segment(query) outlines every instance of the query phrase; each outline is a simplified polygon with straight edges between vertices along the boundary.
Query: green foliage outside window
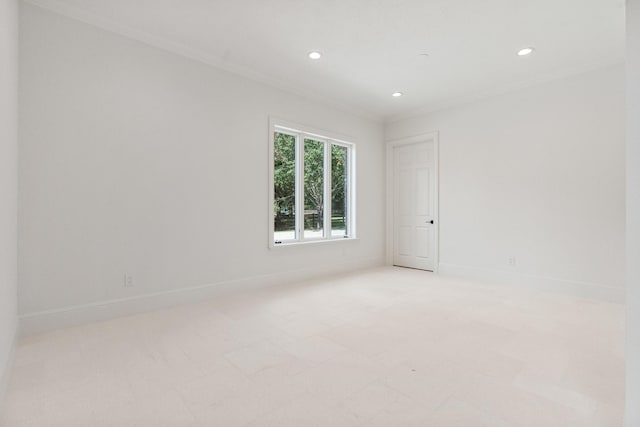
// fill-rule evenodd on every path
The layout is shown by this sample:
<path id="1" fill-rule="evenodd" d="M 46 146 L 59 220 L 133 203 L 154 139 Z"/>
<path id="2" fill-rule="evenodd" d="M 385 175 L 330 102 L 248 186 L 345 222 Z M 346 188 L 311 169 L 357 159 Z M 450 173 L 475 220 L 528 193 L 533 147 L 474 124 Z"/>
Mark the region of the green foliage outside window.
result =
<path id="1" fill-rule="evenodd" d="M 274 199 L 275 231 L 295 230 L 295 182 L 296 176 L 295 137 L 287 134 L 276 132 L 274 136 Z M 324 215 L 324 143 L 308 139 L 300 146 L 304 147 L 304 209 L 315 213 L 305 216 L 305 229 L 310 228 L 318 229 L 322 227 L 322 219 Z M 344 230 L 346 225 L 347 173 L 347 148 L 331 144 L 331 193 L 332 211 L 331 215 L 332 227 L 338 230 Z"/>

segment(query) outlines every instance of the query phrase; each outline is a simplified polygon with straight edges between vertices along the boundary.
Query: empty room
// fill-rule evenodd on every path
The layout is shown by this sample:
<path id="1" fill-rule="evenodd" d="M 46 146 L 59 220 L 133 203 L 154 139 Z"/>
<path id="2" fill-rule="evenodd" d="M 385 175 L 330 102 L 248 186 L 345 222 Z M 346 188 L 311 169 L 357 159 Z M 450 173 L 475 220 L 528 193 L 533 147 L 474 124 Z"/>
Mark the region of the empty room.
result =
<path id="1" fill-rule="evenodd" d="M 0 0 L 0 427 L 640 427 L 640 0 L 384 0 L 209 0 Z"/>

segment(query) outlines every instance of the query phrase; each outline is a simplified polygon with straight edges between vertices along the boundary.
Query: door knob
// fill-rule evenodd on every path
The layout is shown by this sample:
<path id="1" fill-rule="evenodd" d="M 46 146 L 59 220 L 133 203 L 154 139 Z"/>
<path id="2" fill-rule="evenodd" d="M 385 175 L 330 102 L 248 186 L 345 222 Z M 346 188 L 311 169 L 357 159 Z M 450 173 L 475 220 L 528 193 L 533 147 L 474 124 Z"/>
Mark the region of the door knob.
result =
<path id="1" fill-rule="evenodd" d="M 434 224 L 434 220 L 429 220 L 431 221 L 427 221 L 427 223 Z"/>

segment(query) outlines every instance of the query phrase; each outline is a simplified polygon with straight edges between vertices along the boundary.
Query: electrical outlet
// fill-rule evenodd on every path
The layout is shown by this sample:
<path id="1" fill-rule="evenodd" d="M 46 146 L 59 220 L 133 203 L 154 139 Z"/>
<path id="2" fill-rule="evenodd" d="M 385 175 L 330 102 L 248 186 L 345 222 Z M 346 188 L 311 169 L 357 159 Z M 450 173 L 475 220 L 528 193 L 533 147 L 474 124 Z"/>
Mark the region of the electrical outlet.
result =
<path id="1" fill-rule="evenodd" d="M 513 256 L 512 256 L 508 258 L 508 265 L 512 267 L 515 267 L 516 265 L 516 258 Z"/>
<path id="2" fill-rule="evenodd" d="M 134 285 L 134 280 L 133 276 L 129 274 L 125 274 L 124 277 L 124 287 L 133 287 Z"/>

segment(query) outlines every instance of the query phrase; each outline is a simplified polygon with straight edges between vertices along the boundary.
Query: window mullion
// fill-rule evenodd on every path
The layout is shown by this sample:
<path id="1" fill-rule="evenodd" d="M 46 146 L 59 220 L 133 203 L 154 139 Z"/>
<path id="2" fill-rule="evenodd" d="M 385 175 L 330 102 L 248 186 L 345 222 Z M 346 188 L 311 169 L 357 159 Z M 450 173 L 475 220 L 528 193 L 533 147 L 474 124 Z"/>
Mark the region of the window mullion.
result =
<path id="1" fill-rule="evenodd" d="M 331 227 L 332 212 L 331 199 L 332 196 L 331 191 L 331 162 L 331 141 L 325 141 L 324 152 L 324 174 L 323 176 L 324 180 L 323 198 L 324 220 L 324 228 L 325 238 L 331 238 L 332 234 Z"/>
<path id="2" fill-rule="evenodd" d="M 295 219 L 296 235 L 296 240 L 300 241 L 304 239 L 304 159 L 304 139 L 301 134 L 296 134 L 296 177 L 295 181 L 296 203 L 296 215 Z"/>

